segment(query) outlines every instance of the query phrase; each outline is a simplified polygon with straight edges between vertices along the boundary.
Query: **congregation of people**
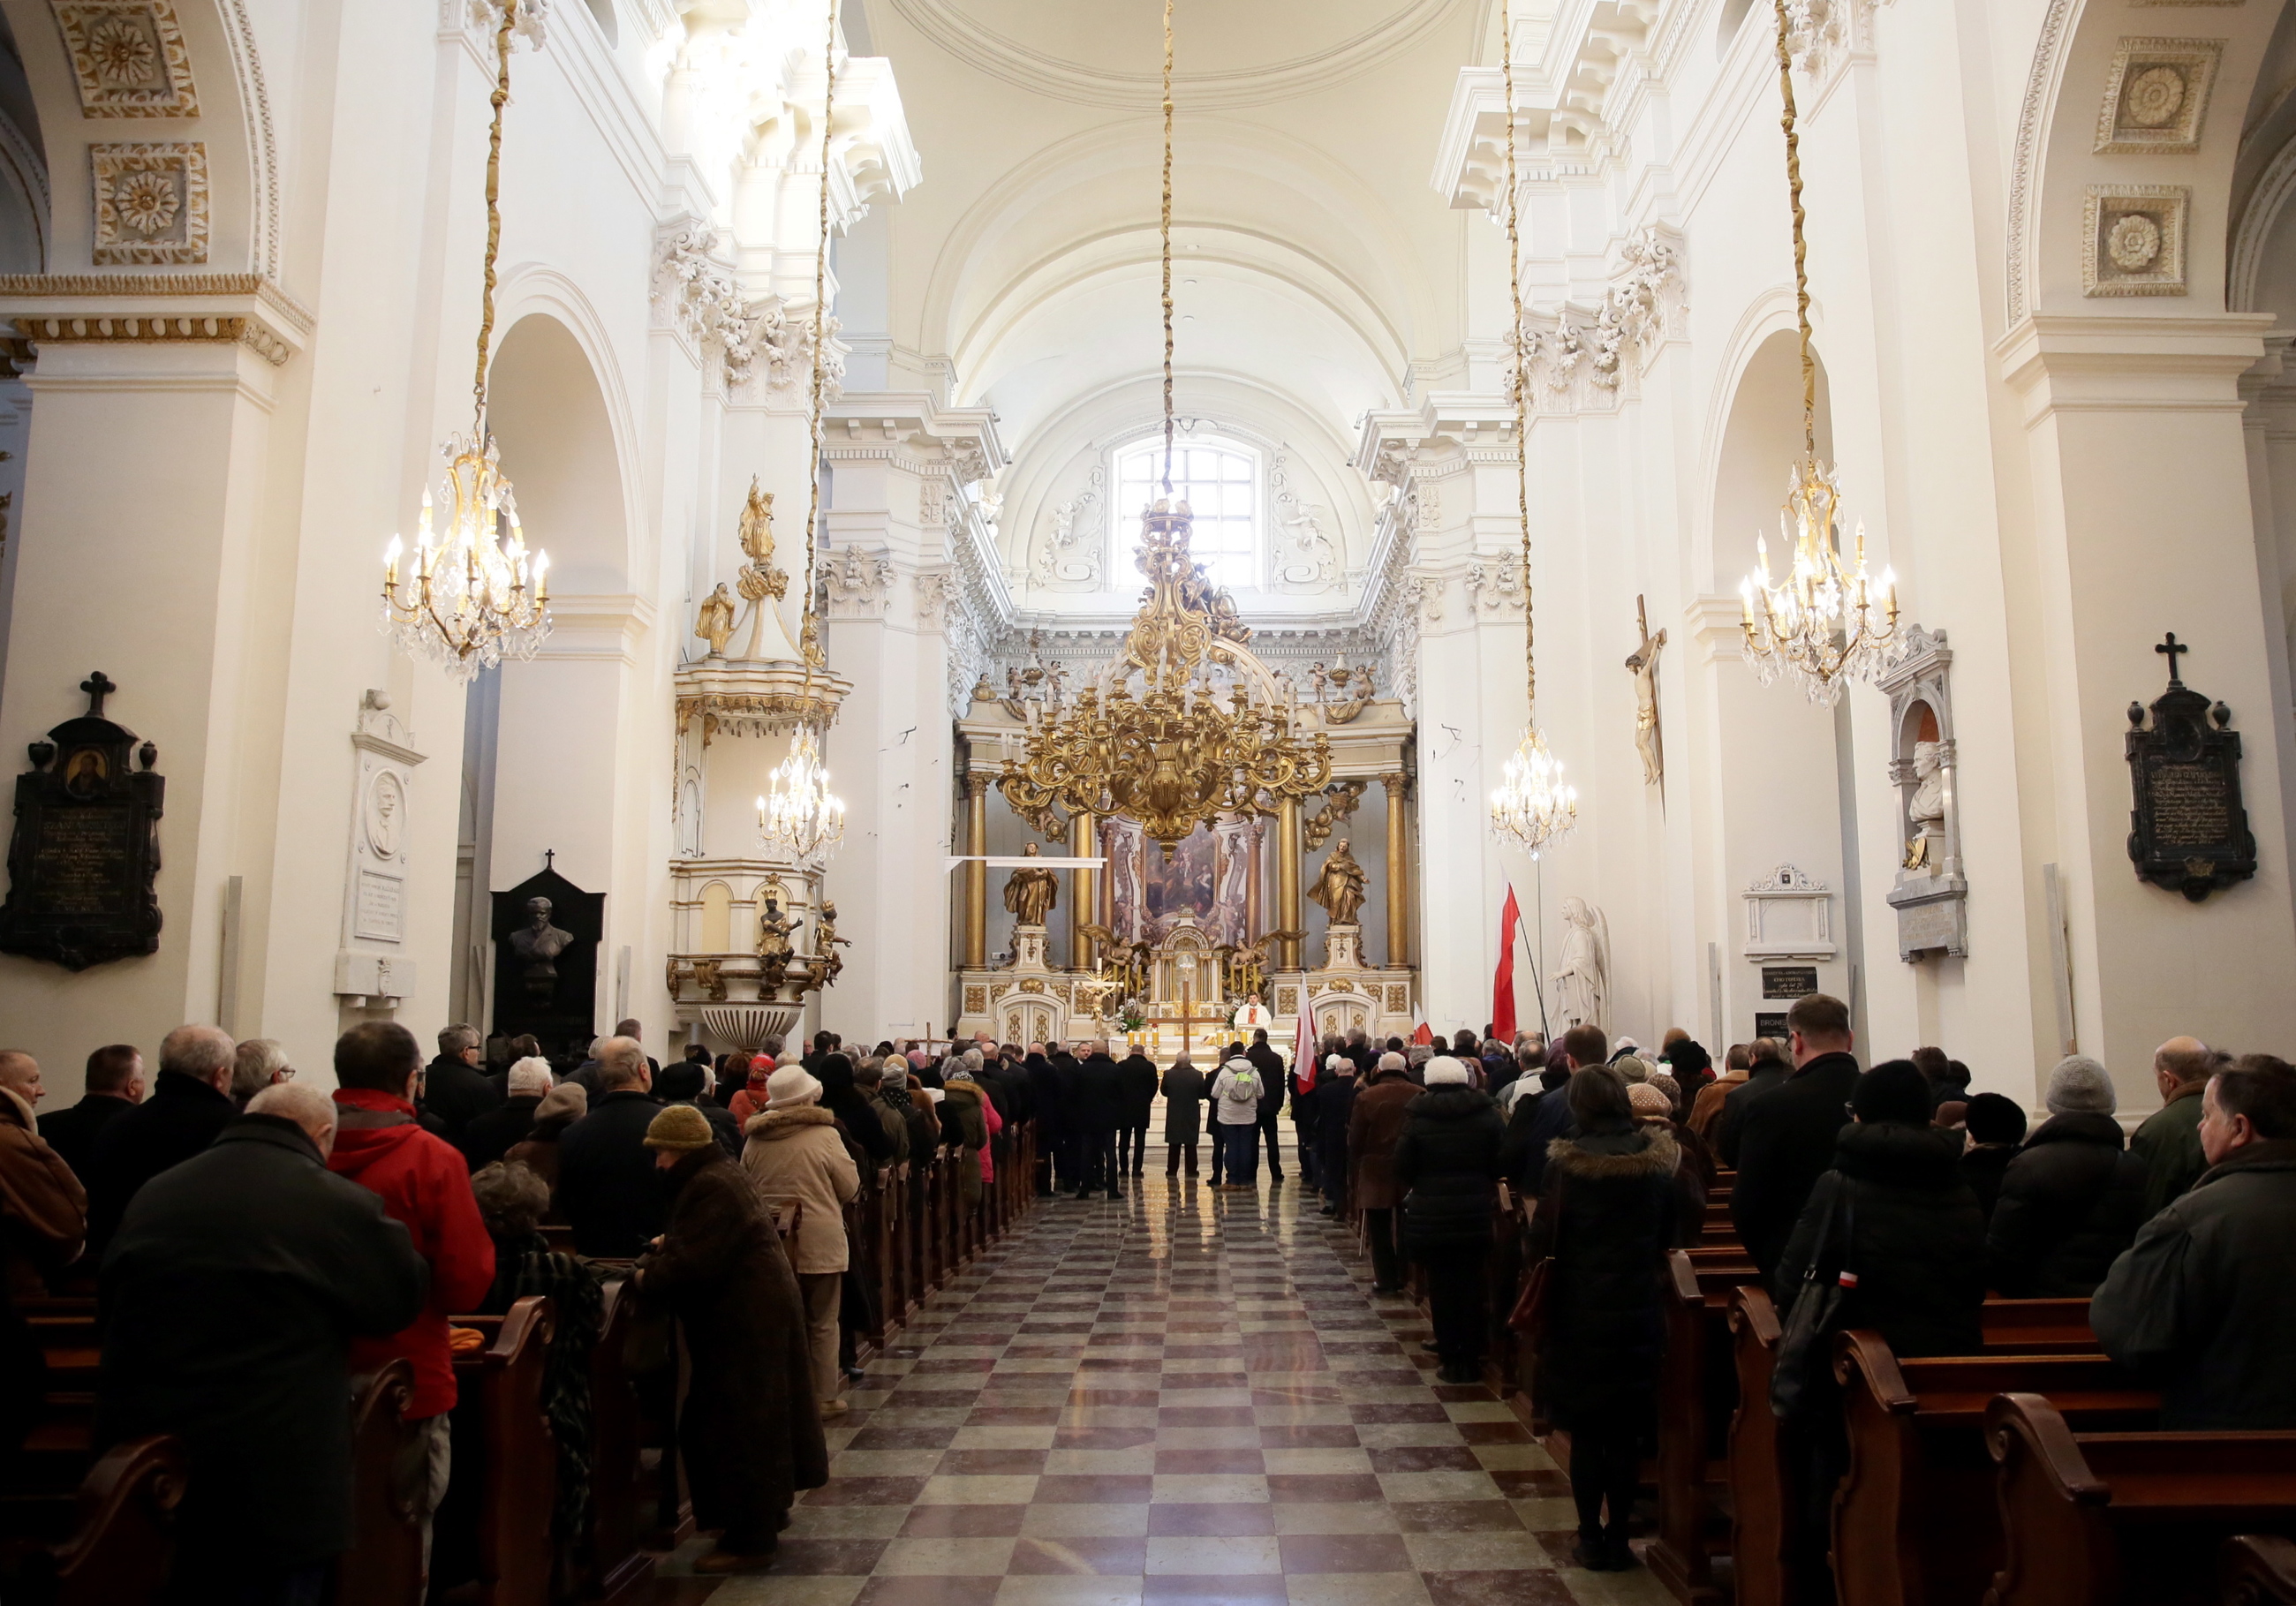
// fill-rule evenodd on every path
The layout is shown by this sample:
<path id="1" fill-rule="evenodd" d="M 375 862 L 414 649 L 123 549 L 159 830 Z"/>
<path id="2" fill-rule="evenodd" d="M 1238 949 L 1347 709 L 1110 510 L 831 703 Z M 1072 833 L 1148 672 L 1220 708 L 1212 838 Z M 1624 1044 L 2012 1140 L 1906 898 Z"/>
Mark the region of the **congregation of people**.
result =
<path id="1" fill-rule="evenodd" d="M 1160 1094 L 1168 1209 L 1218 1193 L 1289 1183 L 1280 1126 L 1288 1106 L 1297 1179 L 1321 1217 L 1358 1224 L 1376 1295 L 1424 1294 L 1442 1382 L 1480 1381 L 1514 1280 L 1536 1323 L 1540 1392 L 1568 1439 L 1580 1566 L 1625 1569 L 1665 1339 L 1658 1270 L 1669 1248 L 1695 1241 L 1718 1177 L 1729 1173 L 1728 1219 L 1781 1310 L 1813 1284 L 1843 1287 L 1833 1324 L 1876 1331 L 1902 1358 L 1974 1353 L 1988 1294 L 2087 1299 L 2103 1351 L 2161 1393 L 2164 1427 L 2296 1427 L 2296 1069 L 2176 1037 L 2153 1056 L 2161 1108 L 2127 1134 L 2106 1068 L 2076 1054 L 2048 1072 L 2038 1121 L 1937 1049 L 1862 1066 L 1841 1003 L 1818 996 L 1794 1004 L 1784 1038 L 1731 1045 L 1721 1064 L 1679 1030 L 1652 1050 L 1582 1025 L 1546 1041 L 1462 1031 L 1449 1043 L 1332 1036 L 1292 1064 L 1259 1031 L 1196 1064 L 1096 1043 L 846 1047 L 838 1037 L 660 1065 L 627 1020 L 562 1077 L 534 1044 L 448 1027 L 428 1063 L 404 1027 L 362 1024 L 333 1045 L 332 1093 L 304 1081 L 282 1045 L 191 1024 L 167 1034 L 152 1072 L 133 1045 L 96 1048 L 79 1102 L 40 1116 L 41 1069 L 25 1053 L 0 1052 L 0 1250 L 7 1258 L 10 1447 L 38 1411 L 38 1356 L 15 1305 L 93 1283 L 102 1307 L 97 1442 L 173 1433 L 190 1454 L 176 1595 L 185 1601 L 316 1602 L 352 1534 L 348 1397 L 353 1379 L 394 1359 L 409 1364 L 418 1446 L 403 1496 L 428 1519 L 454 1488 L 454 1320 L 546 1295 L 558 1323 L 545 1402 L 559 1464 L 554 1535 L 580 1532 L 588 1478 L 586 1367 L 609 1268 L 626 1274 L 644 1309 L 676 1321 L 693 1377 L 680 1442 L 698 1527 L 718 1536 L 702 1574 L 764 1569 L 798 1494 L 827 1479 L 824 1423 L 843 1413 L 878 1287 L 845 1212 L 893 1163 L 947 1152 L 966 1209 L 1030 1143 L 1040 1195 L 1119 1199 L 1144 1175 Z M 1798 1446 L 1806 1498 L 1822 1504 L 1842 1454 L 1818 1406 Z M 1493 1229 L 1532 1200 L 1521 1244 Z"/>

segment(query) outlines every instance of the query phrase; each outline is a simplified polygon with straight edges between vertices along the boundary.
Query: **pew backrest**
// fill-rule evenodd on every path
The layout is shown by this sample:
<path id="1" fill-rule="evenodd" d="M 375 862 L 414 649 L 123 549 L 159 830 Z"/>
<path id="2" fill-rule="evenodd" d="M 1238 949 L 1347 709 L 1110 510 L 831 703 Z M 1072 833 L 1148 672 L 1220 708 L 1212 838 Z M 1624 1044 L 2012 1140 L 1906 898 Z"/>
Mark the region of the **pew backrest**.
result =
<path id="1" fill-rule="evenodd" d="M 405 1416 L 413 1401 L 414 1381 L 410 1363 L 396 1358 L 375 1372 L 354 1381 L 352 1406 L 353 1547 L 336 1563 L 336 1606 L 420 1606 L 423 1572 L 421 1522 L 401 1474 L 406 1454 L 414 1442 L 414 1427 Z"/>

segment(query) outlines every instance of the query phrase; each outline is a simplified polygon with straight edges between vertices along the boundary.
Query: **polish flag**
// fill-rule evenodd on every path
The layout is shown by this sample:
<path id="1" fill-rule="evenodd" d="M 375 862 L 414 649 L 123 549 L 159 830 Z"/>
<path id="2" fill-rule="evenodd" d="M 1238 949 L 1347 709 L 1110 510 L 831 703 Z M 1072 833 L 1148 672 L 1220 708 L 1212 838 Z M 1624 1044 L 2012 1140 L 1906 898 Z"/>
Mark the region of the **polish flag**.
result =
<path id="1" fill-rule="evenodd" d="M 1411 1038 L 1412 1044 L 1419 1045 L 1431 1045 L 1434 1040 L 1431 1028 L 1426 1018 L 1423 1000 L 1414 1010 L 1414 1029 Z"/>
<path id="2" fill-rule="evenodd" d="M 1516 1007 L 1513 980 L 1515 932 L 1520 922 L 1520 909 L 1514 891 L 1510 884 L 1502 912 L 1499 942 L 1500 953 L 1494 976 L 1493 1036 L 1502 1043 L 1512 1043 L 1516 1030 Z"/>

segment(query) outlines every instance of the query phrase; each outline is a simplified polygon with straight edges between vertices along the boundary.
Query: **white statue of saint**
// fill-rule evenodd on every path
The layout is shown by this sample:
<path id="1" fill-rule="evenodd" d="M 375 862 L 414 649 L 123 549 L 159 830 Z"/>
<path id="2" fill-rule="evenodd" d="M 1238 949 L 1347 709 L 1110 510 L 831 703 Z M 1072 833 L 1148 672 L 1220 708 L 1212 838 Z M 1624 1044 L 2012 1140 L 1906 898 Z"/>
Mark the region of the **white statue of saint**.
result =
<path id="1" fill-rule="evenodd" d="M 1559 963 L 1551 976 L 1559 1018 L 1568 1026 L 1588 1025 L 1603 1026 L 1607 1016 L 1608 924 L 1601 911 L 1576 896 L 1565 899 L 1562 909 L 1564 929 Z"/>
<path id="2" fill-rule="evenodd" d="M 1944 833 L 1945 780 L 1942 772 L 1943 745 L 1939 742 L 1916 742 L 1914 758 L 1915 786 L 1906 809 L 1910 833 L 1904 865 L 1906 869 L 1935 871 Z"/>

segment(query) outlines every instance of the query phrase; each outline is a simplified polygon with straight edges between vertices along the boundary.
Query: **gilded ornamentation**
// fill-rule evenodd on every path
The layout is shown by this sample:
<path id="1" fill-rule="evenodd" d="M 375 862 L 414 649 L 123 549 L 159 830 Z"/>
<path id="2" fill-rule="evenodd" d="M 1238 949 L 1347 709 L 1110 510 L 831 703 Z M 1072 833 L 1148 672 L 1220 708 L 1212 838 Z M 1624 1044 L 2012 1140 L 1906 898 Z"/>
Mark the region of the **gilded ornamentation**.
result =
<path id="1" fill-rule="evenodd" d="M 1354 926 L 1365 896 L 1365 874 L 1350 853 L 1350 840 L 1341 838 L 1324 864 L 1314 884 L 1308 890 L 1308 897 L 1324 909 L 1332 926 Z"/>
<path id="2" fill-rule="evenodd" d="M 985 1013 L 988 1007 L 988 1000 L 985 988 L 978 986 L 967 986 L 964 989 L 964 1012 L 969 1016 L 978 1016 Z"/>
<path id="3" fill-rule="evenodd" d="M 1303 823 L 1304 841 L 1308 851 L 1319 851 L 1330 839 L 1337 826 L 1354 816 L 1368 783 L 1363 780 L 1336 782 L 1325 789 L 1322 806 L 1316 814 L 1306 818 Z"/>
<path id="4" fill-rule="evenodd" d="M 84 117 L 193 118 L 201 114 L 186 45 L 169 0 L 55 0 L 53 7 L 71 64 Z"/>
<path id="5" fill-rule="evenodd" d="M 259 322 L 242 316 L 224 317 L 20 317 L 13 321 L 18 339 L 35 346 L 74 342 L 112 343 L 202 343 L 244 344 L 274 366 L 283 365 L 292 349 Z"/>
<path id="6" fill-rule="evenodd" d="M 119 266 L 207 261 L 209 228 L 209 189 L 204 143 L 189 142 L 99 144 L 90 146 L 95 225 L 93 257 L 97 265 Z"/>
<path id="7" fill-rule="evenodd" d="M 725 645 L 734 631 L 735 609 L 725 584 L 721 581 L 700 607 L 694 635 L 709 643 L 709 657 L 722 657 Z"/>
<path id="8" fill-rule="evenodd" d="M 723 973 L 722 960 L 712 958 L 694 959 L 691 964 L 691 974 L 695 984 L 710 1002 L 726 1002 L 727 996 L 726 982 Z"/>
<path id="9" fill-rule="evenodd" d="M 1004 906 L 1016 917 L 1017 924 L 1042 928 L 1049 913 L 1058 905 L 1058 873 L 1041 865 L 1022 865 L 1013 870 L 1003 893 Z M 1039 856 L 1038 845 L 1031 842 L 1024 849 L 1024 856 L 1034 858 Z"/>

